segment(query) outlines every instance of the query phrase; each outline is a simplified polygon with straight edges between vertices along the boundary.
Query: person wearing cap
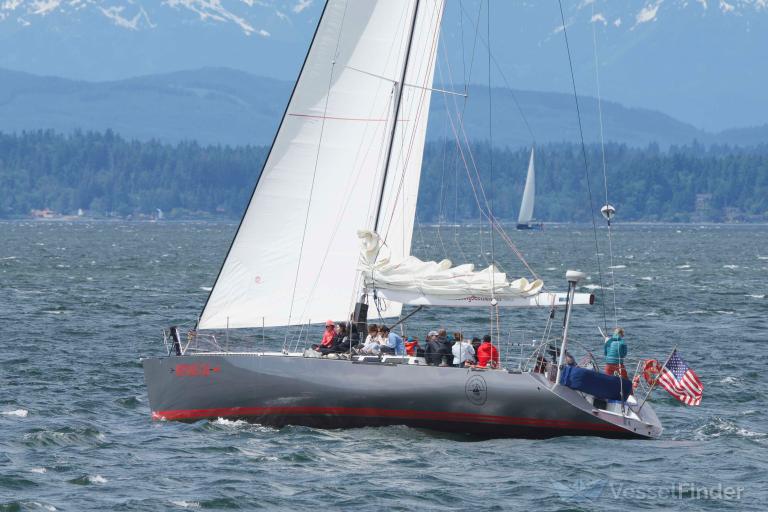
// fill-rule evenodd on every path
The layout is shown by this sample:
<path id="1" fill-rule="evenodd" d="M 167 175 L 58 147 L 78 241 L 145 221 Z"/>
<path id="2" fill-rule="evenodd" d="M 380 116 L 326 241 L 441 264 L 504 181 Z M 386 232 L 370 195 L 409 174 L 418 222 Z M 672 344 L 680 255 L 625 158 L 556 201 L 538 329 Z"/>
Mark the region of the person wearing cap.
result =
<path id="1" fill-rule="evenodd" d="M 320 344 L 316 344 L 311 347 L 317 351 L 323 352 L 323 349 L 330 350 L 333 344 L 333 340 L 335 335 L 335 323 L 331 320 L 327 320 L 325 324 L 325 330 Z"/>
<path id="2" fill-rule="evenodd" d="M 438 335 L 437 331 L 430 331 L 427 336 L 425 352 L 425 359 L 427 364 L 437 366 L 441 364 L 442 360 L 442 345 L 438 340 Z"/>
<path id="3" fill-rule="evenodd" d="M 405 341 L 405 347 L 407 355 L 412 356 L 417 356 L 420 347 L 418 342 L 418 338 L 414 337 L 408 337 Z"/>
<path id="4" fill-rule="evenodd" d="M 490 335 L 485 335 L 481 344 L 477 352 L 477 366 L 483 368 L 487 367 L 496 368 L 499 366 L 499 353 L 497 348 L 492 344 Z"/>

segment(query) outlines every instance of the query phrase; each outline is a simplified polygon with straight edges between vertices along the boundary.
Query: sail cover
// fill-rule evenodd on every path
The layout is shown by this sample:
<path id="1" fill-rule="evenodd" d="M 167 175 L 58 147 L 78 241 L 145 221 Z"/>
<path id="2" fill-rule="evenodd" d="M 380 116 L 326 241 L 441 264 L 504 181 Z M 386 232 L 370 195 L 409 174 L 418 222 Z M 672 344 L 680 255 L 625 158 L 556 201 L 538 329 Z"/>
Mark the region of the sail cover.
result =
<path id="1" fill-rule="evenodd" d="M 530 157 L 525 186 L 518 219 L 518 224 L 529 224 L 533 218 L 535 194 L 535 180 L 534 157 L 534 149 L 532 147 Z"/>
<path id="2" fill-rule="evenodd" d="M 539 278 L 531 283 L 523 277 L 510 282 L 505 274 L 492 265 L 483 270 L 476 271 L 474 265 L 468 264 L 453 266 L 451 261 L 446 259 L 439 262 L 431 261 L 423 261 L 413 256 L 402 258 L 391 258 L 388 249 L 376 233 L 362 229 L 358 234 L 362 244 L 359 266 L 365 281 L 366 288 L 374 290 L 390 299 L 398 302 L 440 305 L 455 304 L 468 297 L 475 298 L 474 302 L 489 302 L 494 299 L 498 301 L 534 297 L 539 294 L 544 284 Z M 520 304 L 529 304 L 527 300 Z"/>
<path id="3" fill-rule="evenodd" d="M 439 32 L 444 0 L 328 0 L 304 64 L 270 152 L 243 219 L 198 322 L 198 329 L 238 328 L 285 325 L 347 318 L 355 300 L 359 248 L 356 232 L 362 226 L 372 226 L 382 196 L 379 232 L 384 235 L 395 256 L 409 255 Z M 391 146 L 391 159 L 385 175 L 385 160 Z M 399 112 L 393 111 L 402 89 Z M 399 83 L 405 69 L 405 84 Z M 393 122 L 396 126 L 390 147 Z"/>

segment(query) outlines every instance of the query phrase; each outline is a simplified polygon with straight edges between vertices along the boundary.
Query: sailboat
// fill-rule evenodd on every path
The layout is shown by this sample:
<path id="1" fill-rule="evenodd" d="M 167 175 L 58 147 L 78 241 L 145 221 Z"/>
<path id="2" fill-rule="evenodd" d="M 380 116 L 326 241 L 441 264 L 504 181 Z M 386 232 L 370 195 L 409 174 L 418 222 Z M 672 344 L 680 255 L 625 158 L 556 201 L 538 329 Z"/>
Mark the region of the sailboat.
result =
<path id="1" fill-rule="evenodd" d="M 325 4 L 309 49 L 269 153 L 227 255 L 194 328 L 184 335 L 177 326 L 165 331 L 165 355 L 142 359 L 152 417 L 157 420 L 241 419 L 273 426 L 294 425 L 329 428 L 399 425 L 491 437 L 543 438 L 566 435 L 593 435 L 620 438 L 655 438 L 661 434 L 662 426 L 650 405 L 633 397 L 629 381 L 569 363 L 569 327 L 574 306 L 593 305 L 594 295 L 576 292 L 584 273 L 569 270 L 567 292 L 548 291 L 540 279 L 510 278 L 493 264 L 479 271 L 470 263 L 455 265 L 449 260 L 423 261 L 410 254 L 421 167 L 444 0 L 330 0 Z M 502 359 L 497 367 L 430 366 L 418 353 L 365 356 L 350 352 L 326 357 L 309 347 L 308 331 L 326 319 L 349 320 L 362 333 L 370 316 L 404 319 L 426 307 L 473 308 L 494 315 L 489 332 L 499 344 L 498 317 L 514 309 L 538 309 L 546 314 L 549 333 L 557 310 L 564 313 L 562 336 L 544 337 L 526 360 L 514 367 Z M 230 331 L 271 328 L 285 329 L 283 350 L 230 351 L 224 340 Z M 403 318 L 403 307 L 414 310 Z"/>
<path id="2" fill-rule="evenodd" d="M 525 185 L 516 228 L 519 230 L 539 230 L 543 229 L 543 223 L 532 223 L 535 198 L 535 171 L 534 156 L 535 148 L 531 148 L 530 156 Z"/>

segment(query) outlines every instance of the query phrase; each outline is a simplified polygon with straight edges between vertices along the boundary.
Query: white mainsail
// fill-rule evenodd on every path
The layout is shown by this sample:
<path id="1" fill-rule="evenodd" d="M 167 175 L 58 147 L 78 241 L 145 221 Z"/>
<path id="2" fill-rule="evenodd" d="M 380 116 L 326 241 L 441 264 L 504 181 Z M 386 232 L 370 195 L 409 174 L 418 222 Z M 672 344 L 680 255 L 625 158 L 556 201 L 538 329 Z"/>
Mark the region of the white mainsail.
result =
<path id="1" fill-rule="evenodd" d="M 269 155 L 237 233 L 198 322 L 198 329 L 240 328 L 297 324 L 347 318 L 355 297 L 359 248 L 356 230 L 370 225 L 379 211 L 379 230 L 394 255 L 409 255 L 443 5 L 443 0 L 328 0 L 314 38 Z M 398 314 L 400 305 L 393 305 L 389 314 Z M 390 138 L 395 118 L 397 122 L 390 148 Z M 405 86 L 399 83 L 405 69 Z M 389 167 L 384 169 L 390 150 Z M 394 111 L 399 96 L 400 108 Z"/>
<path id="2" fill-rule="evenodd" d="M 533 218 L 535 195 L 535 180 L 534 157 L 534 149 L 532 147 L 530 157 L 526 180 L 518 220 L 518 224 L 523 225 L 529 224 Z"/>

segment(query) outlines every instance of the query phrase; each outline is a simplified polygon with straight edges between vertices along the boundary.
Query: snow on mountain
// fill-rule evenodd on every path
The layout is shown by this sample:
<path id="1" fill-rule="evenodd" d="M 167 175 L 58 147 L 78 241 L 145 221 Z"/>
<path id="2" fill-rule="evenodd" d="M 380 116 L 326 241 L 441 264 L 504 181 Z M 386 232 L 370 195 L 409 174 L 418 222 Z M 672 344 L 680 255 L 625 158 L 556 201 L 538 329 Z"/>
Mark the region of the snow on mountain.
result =
<path id="1" fill-rule="evenodd" d="M 200 21 L 227 24 L 237 27 L 246 36 L 256 35 L 268 38 L 271 33 L 258 25 L 266 19 L 275 18 L 287 20 L 290 13 L 298 14 L 312 5 L 314 0 L 269 1 L 257 0 L 164 0 L 160 2 L 144 0 L 5 0 L 0 3 L 0 22 L 15 22 L 22 26 L 32 26 L 37 18 L 59 15 L 64 16 L 77 14 L 90 11 L 101 14 L 104 21 L 110 22 L 117 27 L 134 31 L 141 30 L 154 29 L 159 26 L 154 17 L 163 15 L 162 11 L 172 10 L 177 13 L 190 15 Z"/>

